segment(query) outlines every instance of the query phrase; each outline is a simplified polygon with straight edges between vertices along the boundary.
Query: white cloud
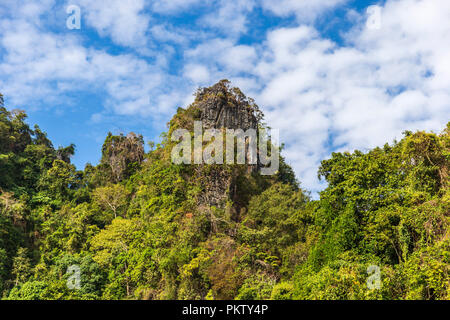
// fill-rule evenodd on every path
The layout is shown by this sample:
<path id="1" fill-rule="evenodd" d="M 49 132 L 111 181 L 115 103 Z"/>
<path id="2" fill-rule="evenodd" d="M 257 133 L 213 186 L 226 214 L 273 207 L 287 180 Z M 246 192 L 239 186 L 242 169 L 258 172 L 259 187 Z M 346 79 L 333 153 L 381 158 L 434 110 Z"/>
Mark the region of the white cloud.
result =
<path id="1" fill-rule="evenodd" d="M 255 48 L 247 45 L 238 45 L 232 47 L 228 50 L 223 53 L 220 58 L 222 62 L 226 68 L 235 72 L 246 72 L 250 71 L 251 66 L 253 65 L 257 57 Z"/>
<path id="2" fill-rule="evenodd" d="M 108 36 L 116 43 L 120 45 L 131 46 L 142 46 L 146 44 L 146 33 L 148 29 L 150 21 L 150 16 L 144 12 L 145 6 L 145 0 L 139 0 L 126 1 L 122 0 L 98 0 L 94 1 L 88 0 L 77 0 L 82 10 L 82 14 L 86 19 L 86 23 L 96 29 L 100 36 Z"/>
<path id="3" fill-rule="evenodd" d="M 345 36 L 345 46 L 325 38 L 313 27 L 304 24 L 324 12 L 346 2 L 337 0 L 318 1 L 284 0 L 276 1 L 207 1 L 155 1 L 150 5 L 153 12 L 176 14 L 202 4 L 206 12 L 196 25 L 185 30 L 166 23 L 153 26 L 144 1 L 112 1 L 106 8 L 95 2 L 81 0 L 88 24 L 120 45 L 154 50 L 148 36 L 160 44 L 154 60 L 140 58 L 135 54 L 113 54 L 86 46 L 83 38 L 76 33 L 60 34 L 46 30 L 44 20 L 38 18 L 54 6 L 54 1 L 34 2 L 24 7 L 8 0 L 0 5 L 0 88 L 14 105 L 61 102 L 67 93 L 79 91 L 96 92 L 104 98 L 105 110 L 92 116 L 92 121 L 101 121 L 115 114 L 166 121 L 177 106 L 186 106 L 192 99 L 192 90 L 199 85 L 208 85 L 223 78 L 229 78 L 261 106 L 271 127 L 280 129 L 281 138 L 286 144 L 286 159 L 293 166 L 304 187 L 314 190 L 321 188 L 316 176 L 318 164 L 334 150 L 368 149 L 400 137 L 403 130 L 441 130 L 450 117 L 450 2 L 435 0 L 387 0 L 381 11 L 381 30 L 370 30 L 365 27 L 366 15 L 352 11 L 349 15 L 354 26 Z M 272 28 L 262 43 L 248 45 L 238 44 L 238 36 L 251 27 L 250 13 L 258 4 L 280 16 L 297 15 L 298 27 Z M 167 71 L 172 59 L 178 52 L 182 57 L 175 73 Z"/>
<path id="4" fill-rule="evenodd" d="M 131 54 L 121 54 L 113 55 L 97 49 L 84 47 L 80 38 L 73 34 L 57 34 L 46 30 L 33 20 L 19 16 L 15 18 L 7 18 L 1 19 L 0 28 L 3 32 L 0 36 L 0 47 L 3 51 L 0 63 L 0 86 L 3 92 L 8 98 L 11 105 L 23 107 L 27 105 L 35 106 L 70 104 L 69 92 L 96 92 L 104 95 L 105 112 L 111 112 L 121 115 L 141 115 L 145 116 L 154 115 L 156 120 L 169 116 L 175 107 L 170 110 L 167 105 L 167 99 L 161 99 L 165 95 L 171 95 L 171 85 L 177 86 L 177 80 L 172 76 L 168 75 L 158 62 L 152 64 Z M 51 7 L 40 8 L 40 13 L 50 9 Z"/>
<path id="5" fill-rule="evenodd" d="M 222 76 L 237 80 L 237 85 L 243 83 L 265 112 L 267 121 L 271 126 L 281 130 L 281 137 L 287 146 L 285 153 L 304 186 L 313 190 L 321 189 L 316 174 L 321 160 L 328 157 L 332 151 L 361 149 L 365 150 L 399 138 L 403 130 L 441 130 L 450 119 L 450 72 L 448 56 L 450 49 L 450 3 L 437 0 L 401 0 L 387 2 L 383 8 L 381 30 L 366 29 L 365 12 L 356 20 L 354 11 L 351 18 L 358 22 L 345 37 L 349 45 L 342 46 L 322 37 L 313 27 L 302 25 L 290 28 L 279 28 L 269 32 L 265 43 L 244 50 L 231 40 L 216 39 L 187 52 L 186 60 L 201 63 L 209 69 L 211 79 L 217 79 Z M 307 2 L 296 2 L 294 12 Z"/>
<path id="6" fill-rule="evenodd" d="M 185 67 L 184 73 L 184 77 L 185 77 L 196 83 L 205 85 L 209 82 L 210 76 L 209 70 L 204 66 L 203 65 L 195 64 L 187 64 Z"/>

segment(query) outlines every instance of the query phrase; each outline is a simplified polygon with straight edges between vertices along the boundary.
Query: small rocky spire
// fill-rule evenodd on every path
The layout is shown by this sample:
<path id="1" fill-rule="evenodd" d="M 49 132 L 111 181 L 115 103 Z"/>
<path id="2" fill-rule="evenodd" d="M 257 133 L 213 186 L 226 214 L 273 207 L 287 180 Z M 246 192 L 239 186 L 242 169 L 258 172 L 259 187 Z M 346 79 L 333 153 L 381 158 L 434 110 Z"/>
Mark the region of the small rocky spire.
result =
<path id="1" fill-rule="evenodd" d="M 259 123 L 262 119 L 263 115 L 255 103 L 252 98 L 248 98 L 237 88 L 231 88 L 229 80 L 222 80 L 210 87 L 199 89 L 196 96 L 196 106 L 201 110 L 201 119 L 204 128 L 216 128 L 239 129 L 246 130 L 250 128 L 257 129 Z"/>

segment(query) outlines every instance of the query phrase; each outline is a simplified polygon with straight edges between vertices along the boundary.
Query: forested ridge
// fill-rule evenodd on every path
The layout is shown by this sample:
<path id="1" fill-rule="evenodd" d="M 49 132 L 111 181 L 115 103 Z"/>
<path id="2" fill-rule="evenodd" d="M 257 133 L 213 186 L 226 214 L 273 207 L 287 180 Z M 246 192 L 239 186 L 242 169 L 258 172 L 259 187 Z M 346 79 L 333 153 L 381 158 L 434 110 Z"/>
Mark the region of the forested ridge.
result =
<path id="1" fill-rule="evenodd" d="M 95 166 L 88 164 L 81 172 L 70 161 L 76 146 L 56 148 L 39 126 L 29 127 L 24 111 L 7 109 L 0 97 L 0 297 L 4 299 L 450 299 L 450 191 L 449 187 L 450 123 L 439 133 L 405 132 L 402 139 L 366 152 L 334 153 L 320 164 L 318 175 L 328 183 L 318 200 L 312 200 L 307 190 L 302 189 L 289 165 L 282 158 L 277 175 L 263 176 L 244 165 L 177 165 L 172 163 L 170 151 L 174 144 L 168 137 L 177 128 L 191 128 L 199 112 L 198 105 L 207 99 L 227 104 L 240 103 L 256 109 L 256 105 L 239 90 L 222 82 L 220 92 L 205 88 L 198 91 L 194 103 L 185 109 L 178 108 L 159 144 L 150 143 L 150 152 L 144 152 L 144 139 L 139 134 L 116 135 L 108 134 L 101 150 L 101 162 Z M 211 206 L 208 196 L 218 188 L 209 182 L 227 180 L 224 201 Z M 68 267 L 79 266 L 81 278 L 80 288 L 68 288 Z M 376 288 L 367 285 L 371 267 L 379 268 L 380 286 Z"/>

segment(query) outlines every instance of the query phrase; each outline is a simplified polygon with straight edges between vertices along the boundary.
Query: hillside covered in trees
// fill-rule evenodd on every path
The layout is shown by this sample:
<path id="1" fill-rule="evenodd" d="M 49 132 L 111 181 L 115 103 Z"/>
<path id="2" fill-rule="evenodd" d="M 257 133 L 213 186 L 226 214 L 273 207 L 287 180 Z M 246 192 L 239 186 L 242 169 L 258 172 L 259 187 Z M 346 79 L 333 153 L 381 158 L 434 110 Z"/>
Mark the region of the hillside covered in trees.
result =
<path id="1" fill-rule="evenodd" d="M 245 165 L 193 165 L 172 163 L 170 134 L 177 128 L 192 128 L 194 119 L 203 119 L 208 110 L 217 106 L 244 108 L 261 123 L 262 115 L 254 102 L 237 89 L 224 80 L 212 87 L 200 89 L 193 104 L 185 109 L 179 108 L 161 142 L 145 153 L 142 135 L 107 135 L 101 151 L 101 162 L 95 166 L 88 164 L 82 172 L 69 162 L 76 146 L 56 148 L 39 127 L 29 128 L 24 112 L 0 106 L 0 296 L 4 299 L 450 299 L 450 190 L 449 186 L 450 124 L 439 134 L 423 132 L 405 132 L 403 139 L 366 152 L 334 153 L 321 164 L 318 175 L 328 183 L 318 200 L 312 200 L 296 179 L 292 169 L 281 159 L 279 172 L 267 177 Z M 79 266 L 81 279 L 78 289 L 67 286 L 71 266 Z"/>

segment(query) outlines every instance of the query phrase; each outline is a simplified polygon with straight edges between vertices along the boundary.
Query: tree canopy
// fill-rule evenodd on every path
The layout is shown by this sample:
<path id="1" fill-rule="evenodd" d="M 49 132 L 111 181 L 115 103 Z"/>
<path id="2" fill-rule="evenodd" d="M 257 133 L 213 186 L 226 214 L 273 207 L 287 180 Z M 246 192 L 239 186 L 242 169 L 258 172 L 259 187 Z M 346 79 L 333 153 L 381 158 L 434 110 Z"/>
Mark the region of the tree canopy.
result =
<path id="1" fill-rule="evenodd" d="M 170 160 L 170 142 L 165 134 L 163 141 L 146 153 L 142 136 L 133 133 L 117 136 L 108 134 L 101 150 L 102 158 L 98 166 L 87 164 L 84 170 L 78 170 L 69 162 L 76 149 L 74 145 L 55 149 L 45 133 L 37 126 L 29 128 L 24 111 L 6 109 L 0 94 L 0 292 L 3 299 L 450 299 L 450 191 L 449 186 L 450 124 L 439 134 L 423 132 L 405 132 L 402 140 L 365 152 L 360 151 L 336 153 L 322 162 L 317 175 L 328 183 L 318 200 L 312 200 L 307 192 L 300 187 L 290 166 L 282 159 L 279 172 L 273 176 L 262 176 L 239 165 L 175 165 Z M 224 177 L 232 186 L 223 205 L 208 205 L 206 194 L 214 187 L 209 185 L 213 176 Z M 168 132 L 195 119 L 195 104 L 186 110 L 180 108 L 171 122 Z M 79 266 L 81 279 L 79 289 L 67 286 L 69 266 Z M 379 273 L 379 286 L 375 289 L 368 284 L 372 269 Z M 241 101 L 250 101 L 239 91 Z M 199 95 L 212 94 L 201 89 Z"/>

